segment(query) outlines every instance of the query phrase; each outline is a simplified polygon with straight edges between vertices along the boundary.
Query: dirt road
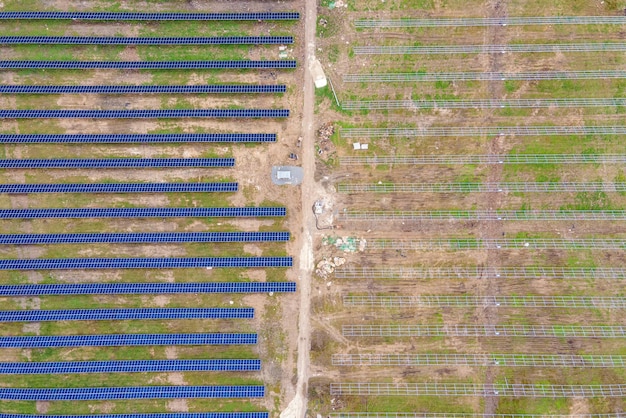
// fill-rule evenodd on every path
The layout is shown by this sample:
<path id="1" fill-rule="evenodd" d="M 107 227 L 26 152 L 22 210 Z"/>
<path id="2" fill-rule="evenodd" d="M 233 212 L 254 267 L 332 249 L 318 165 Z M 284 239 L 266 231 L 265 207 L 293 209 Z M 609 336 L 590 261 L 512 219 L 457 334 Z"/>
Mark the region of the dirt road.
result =
<path id="1" fill-rule="evenodd" d="M 301 189 L 302 208 L 303 212 L 299 275 L 300 304 L 297 367 L 298 378 L 295 397 L 281 414 L 280 418 L 305 418 L 307 407 L 307 397 L 310 360 L 310 307 L 311 277 L 314 265 L 313 246 L 312 238 L 315 230 L 315 220 L 313 216 L 312 208 L 315 198 L 315 186 L 314 181 L 315 159 L 314 149 L 315 137 L 314 114 L 315 92 L 310 68 L 315 59 L 316 10 L 317 2 L 307 0 L 305 14 L 305 62 L 303 111 L 302 126 L 302 164 L 305 174 Z"/>

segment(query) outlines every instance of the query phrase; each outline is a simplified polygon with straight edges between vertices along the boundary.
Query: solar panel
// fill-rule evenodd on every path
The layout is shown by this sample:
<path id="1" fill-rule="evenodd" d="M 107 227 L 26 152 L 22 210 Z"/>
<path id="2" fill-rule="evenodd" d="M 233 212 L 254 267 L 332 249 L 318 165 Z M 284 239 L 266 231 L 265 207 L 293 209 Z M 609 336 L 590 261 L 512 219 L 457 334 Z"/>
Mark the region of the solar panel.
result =
<path id="1" fill-rule="evenodd" d="M 214 412 L 188 413 L 159 413 L 137 414 L 105 414 L 83 415 L 40 415 L 18 414 L 0 414 L 0 418 L 269 418 L 269 412 Z"/>
<path id="2" fill-rule="evenodd" d="M 201 267 L 214 268 L 292 267 L 292 257 L 197 257 L 195 258 L 96 258 L 40 259 L 9 259 L 0 260 L 0 270 L 37 270 L 60 269 L 116 269 L 139 268 L 197 268 Z"/>
<path id="3" fill-rule="evenodd" d="M 283 109 L 173 109 L 171 110 L 0 110 L 0 118 L 13 118 L 17 119 L 24 118 L 193 118 L 280 118 L 289 116 L 289 110 Z"/>
<path id="4" fill-rule="evenodd" d="M 207 142 L 211 143 L 218 142 L 276 142 L 277 134 L 249 134 L 238 133 L 234 134 L 68 134 L 54 134 L 50 135 L 44 134 L 26 134 L 22 135 L 14 134 L 0 134 L 0 143 L 168 143 L 191 142 Z"/>
<path id="5" fill-rule="evenodd" d="M 85 243 L 170 243 L 193 242 L 281 242 L 288 241 L 290 237 L 289 232 L 182 232 L 180 233 L 97 233 L 75 234 L 0 234 L 0 244 L 24 245 L 29 244 L 53 244 L 68 243 L 72 244 Z"/>
<path id="6" fill-rule="evenodd" d="M 195 20 L 215 20 L 220 21 L 224 20 L 245 21 L 272 20 L 296 20 L 300 18 L 299 12 L 271 12 L 249 13 L 131 13 L 109 12 L 41 12 L 21 11 L 19 12 L 0 12 L 0 19 L 61 19 L 84 20 Z"/>
<path id="7" fill-rule="evenodd" d="M 0 193 L 18 194 L 19 193 L 132 193 L 181 192 L 236 192 L 238 189 L 238 183 L 97 183 L 93 184 L 0 184 Z"/>
<path id="8" fill-rule="evenodd" d="M 149 168 L 184 167 L 199 167 L 203 168 L 214 167 L 233 167 L 235 164 L 235 158 L 124 158 L 122 159 L 0 159 L 0 168 Z"/>
<path id="9" fill-rule="evenodd" d="M 118 361 L 89 361 L 67 362 L 0 362 L 0 374 L 63 374 L 86 373 L 112 373 L 117 372 L 130 373 L 200 371 L 259 371 L 261 367 L 261 361 L 257 359 L 204 359 L 202 360 L 140 360 Z"/>
<path id="10" fill-rule="evenodd" d="M 260 398 L 265 396 L 264 386 L 148 386 L 144 387 L 98 387 L 76 388 L 0 388 L 0 400 L 49 400 L 108 400 L 131 399 L 162 399 L 185 398 Z"/>
<path id="11" fill-rule="evenodd" d="M 296 60 L 264 60 L 260 61 L 248 60 L 226 60 L 224 61 L 0 61 L 0 69 L 289 69 L 296 68 Z"/>
<path id="12" fill-rule="evenodd" d="M 286 208 L 276 207 L 223 207 L 221 208 L 61 208 L 39 209 L 0 209 L 0 219 L 24 219 L 47 218 L 132 218 L 141 217 L 145 218 L 154 217 L 282 217 L 286 215 Z"/>
<path id="13" fill-rule="evenodd" d="M 112 346 L 135 346 L 190 345 L 222 345 L 257 344 L 257 334 L 227 334 L 211 333 L 209 334 L 127 334 L 93 335 L 45 336 L 0 336 L 0 348 L 42 348 L 65 347 L 89 347 Z"/>
<path id="14" fill-rule="evenodd" d="M 0 296 L 30 296 L 49 295 L 108 294 L 164 294 L 187 293 L 274 293 L 296 292 L 296 282 L 211 282 L 209 283 L 115 283 L 61 284 L 17 285 L 6 285 L 0 286 Z"/>
<path id="15" fill-rule="evenodd" d="M 286 85 L 122 85 L 72 86 L 12 85 L 0 85 L 0 93 L 15 94 L 59 94 L 82 93 L 123 94 L 166 93 L 223 93 L 230 94 L 241 93 L 245 94 L 258 93 L 282 93 L 286 92 Z"/>
<path id="16" fill-rule="evenodd" d="M 127 320 L 168 319 L 253 319 L 255 310 L 251 308 L 144 308 L 142 309 L 83 309 L 61 310 L 34 310 L 0 311 L 0 322 L 27 322 L 50 321 L 107 320 Z"/>
<path id="17" fill-rule="evenodd" d="M 289 36 L 241 36 L 219 37 L 105 37 L 83 37 L 29 36 L 0 36 L 0 44 L 35 44 L 39 45 L 52 44 L 79 45 L 192 45 L 248 45 L 271 44 L 293 44 L 293 37 Z"/>

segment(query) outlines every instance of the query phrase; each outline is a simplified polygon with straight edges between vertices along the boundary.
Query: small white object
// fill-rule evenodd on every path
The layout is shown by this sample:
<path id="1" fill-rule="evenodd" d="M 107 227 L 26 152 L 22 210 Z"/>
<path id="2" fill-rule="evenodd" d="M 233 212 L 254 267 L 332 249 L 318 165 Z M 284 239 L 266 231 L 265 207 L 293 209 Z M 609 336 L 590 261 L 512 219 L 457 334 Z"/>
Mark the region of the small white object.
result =
<path id="1" fill-rule="evenodd" d="M 229 301 L 229 304 L 232 305 L 234 304 L 234 301 L 230 300 L 232 301 Z"/>
<path id="2" fill-rule="evenodd" d="M 369 146 L 369 144 L 361 144 L 361 149 L 363 150 L 367 150 Z"/>
<path id="3" fill-rule="evenodd" d="M 355 142 L 354 144 L 353 142 L 353 148 L 354 150 L 358 150 L 361 149 L 361 144 L 359 142 Z"/>
<path id="4" fill-rule="evenodd" d="M 277 171 L 276 175 L 277 177 L 277 179 L 291 179 L 291 172 L 289 171 Z"/>

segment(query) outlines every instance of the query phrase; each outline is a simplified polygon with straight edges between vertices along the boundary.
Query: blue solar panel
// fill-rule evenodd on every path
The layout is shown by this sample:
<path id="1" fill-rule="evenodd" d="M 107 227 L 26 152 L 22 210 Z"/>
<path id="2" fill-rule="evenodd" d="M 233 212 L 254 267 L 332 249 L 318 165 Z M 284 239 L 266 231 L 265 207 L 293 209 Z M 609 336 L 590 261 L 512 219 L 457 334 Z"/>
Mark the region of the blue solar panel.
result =
<path id="1" fill-rule="evenodd" d="M 265 412 L 227 412 L 223 413 L 213 412 L 206 412 L 202 413 L 179 413 L 125 414 L 105 414 L 83 415 L 39 415 L 17 414 L 4 414 L 0 413 L 0 418 L 269 418 L 269 413 Z"/>
<path id="2" fill-rule="evenodd" d="M 233 167 L 235 164 L 235 158 L 126 158 L 122 159 L 0 159 L 0 168 L 158 168 L 181 167 Z"/>
<path id="3" fill-rule="evenodd" d="M 291 69 L 296 68 L 297 64 L 295 60 L 265 60 L 261 61 L 247 60 L 231 60 L 227 61 L 0 61 L 0 69 Z"/>
<path id="4" fill-rule="evenodd" d="M 286 92 L 286 85 L 140 85 L 134 86 L 128 85 L 106 86 L 108 85 L 90 86 L 61 86 L 7 85 L 0 85 L 0 93 L 15 94 L 59 94 L 82 93 L 123 94 L 166 93 L 224 93 L 228 94 L 241 93 L 245 94 L 256 93 L 282 93 Z"/>
<path id="5" fill-rule="evenodd" d="M 300 14 L 296 12 L 271 12 L 249 13 L 135 13 L 113 12 L 39 12 L 21 11 L 19 12 L 0 12 L 0 19 L 61 19 L 84 20 L 215 20 L 219 21 L 226 20 L 242 21 L 259 20 L 299 20 Z"/>
<path id="6" fill-rule="evenodd" d="M 230 208 L 223 208 L 61 208 L 39 209 L 0 209 L 0 219 L 24 219 L 47 218 L 110 218 L 161 217 L 282 217 L 286 215 L 286 208 L 274 207 L 236 207 Z"/>
<path id="7" fill-rule="evenodd" d="M 275 242 L 288 241 L 290 237 L 289 232 L 186 232 L 175 233 L 97 233 L 75 234 L 0 234 L 0 244 L 24 245 L 29 244 L 50 244 L 69 243 L 73 244 L 84 243 L 170 243 L 193 242 Z"/>
<path id="8" fill-rule="evenodd" d="M 265 393 L 264 386 L 149 386 L 145 387 L 99 387 L 77 388 L 0 388 L 0 400 L 39 400 L 43 401 L 58 400 L 109 400 L 132 399 L 161 399 L 184 398 L 263 398 Z"/>
<path id="9" fill-rule="evenodd" d="M 204 267 L 219 268 L 292 267 L 292 257 L 197 257 L 195 258 L 86 258 L 64 259 L 22 259 L 0 260 L 0 270 L 37 270 L 60 269 L 116 269 L 139 268 L 195 268 Z"/>
<path id="10" fill-rule="evenodd" d="M 109 118 L 221 118 L 281 118 L 289 116 L 289 110 L 282 109 L 179 109 L 177 110 L 0 110 L 0 118 Z"/>
<path id="11" fill-rule="evenodd" d="M 293 37 L 289 36 L 244 36 L 222 37 L 150 37 L 72 37 L 37 36 L 0 36 L 0 44 L 35 44 L 39 45 L 46 44 L 87 45 L 92 45 L 96 44 L 101 45 L 239 45 L 280 44 L 293 44 Z"/>
<path id="12" fill-rule="evenodd" d="M 211 282 L 209 283 L 100 283 L 78 284 L 51 284 L 29 285 L 6 285 L 0 286 L 0 296 L 25 296 L 58 295 L 99 294 L 163 294 L 186 293 L 268 293 L 272 292 L 277 293 L 296 292 L 296 282 Z"/>
<path id="13" fill-rule="evenodd" d="M 22 362 L 16 363 L 8 362 L 0 363 L 0 374 L 63 374 L 86 373 L 107 373 L 120 372 L 129 373 L 203 371 L 259 371 L 261 367 L 261 361 L 256 359 L 205 359 L 201 360 L 141 360 L 119 361 L 92 361 L 70 362 Z"/>
<path id="14" fill-rule="evenodd" d="M 257 334 L 211 333 L 209 334 L 127 334 L 93 335 L 45 336 L 0 336 L 0 348 L 42 348 L 65 347 L 90 347 L 113 346 L 136 346 L 191 345 L 248 345 L 257 343 Z"/>
<path id="15" fill-rule="evenodd" d="M 136 193 L 143 192 L 147 193 L 164 192 L 236 192 L 238 189 L 238 183 L 98 183 L 94 184 L 0 184 L 0 193 L 18 194 L 19 193 Z"/>
<path id="16" fill-rule="evenodd" d="M 142 309 L 82 309 L 60 310 L 34 310 L 0 311 L 0 322 L 27 322 L 50 321 L 106 320 L 167 319 L 250 319 L 254 317 L 254 308 L 144 308 Z"/>
<path id="17" fill-rule="evenodd" d="M 0 134 L 0 143 L 163 143 L 196 142 L 276 142 L 276 134 L 68 134 L 47 135 L 29 134 L 20 135 L 14 134 Z"/>

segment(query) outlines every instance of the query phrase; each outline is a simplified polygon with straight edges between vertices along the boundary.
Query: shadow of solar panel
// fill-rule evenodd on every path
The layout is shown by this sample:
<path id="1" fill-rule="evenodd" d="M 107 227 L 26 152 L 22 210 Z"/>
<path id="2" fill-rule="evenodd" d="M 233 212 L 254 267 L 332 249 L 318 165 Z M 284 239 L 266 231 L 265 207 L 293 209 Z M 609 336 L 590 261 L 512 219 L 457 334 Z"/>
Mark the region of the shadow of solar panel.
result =
<path id="1" fill-rule="evenodd" d="M 76 388 L 0 388 L 0 400 L 28 400 L 32 401 L 41 400 L 108 400 L 131 399 L 162 399 L 185 398 L 260 398 L 265 396 L 264 386 L 148 386 L 144 387 L 98 387 Z"/>
<path id="2" fill-rule="evenodd" d="M 209 283 L 100 283 L 78 284 L 53 284 L 31 285 L 8 285 L 0 286 L 0 296 L 23 296 L 56 295 L 97 294 L 158 294 L 191 293 L 274 293 L 296 292 L 296 282 L 211 282 Z"/>
<path id="3" fill-rule="evenodd" d="M 297 64 L 295 60 L 282 60 L 278 61 L 272 60 L 255 61 L 253 60 L 228 61 L 223 61 L 0 61 L 0 69 L 289 69 L 296 68 Z"/>
<path id="4" fill-rule="evenodd" d="M 0 168 L 155 168 L 198 167 L 204 168 L 213 167 L 232 167 L 236 164 L 234 158 L 125 158 L 123 159 L 8 159 L 0 159 Z"/>
<path id="5" fill-rule="evenodd" d="M 160 319 L 253 319 L 255 310 L 251 308 L 145 308 L 143 309 L 88 309 L 66 310 L 31 310 L 9 311 L 0 311 L 0 322 L 78 321 L 83 320 L 93 321 L 104 320 L 137 320 Z"/>
<path id="6" fill-rule="evenodd" d="M 289 110 L 281 109 L 174 109 L 172 110 L 0 110 L 0 118 L 11 118 L 15 119 L 32 118 L 146 118 L 281 118 L 289 116 Z"/>
<path id="7" fill-rule="evenodd" d="M 0 414 L 0 418 L 269 418 L 269 413 L 265 412 L 202 412 L 198 413 L 158 413 L 136 414 L 105 414 L 83 415 L 40 415 L 18 414 Z"/>
<path id="8" fill-rule="evenodd" d="M 282 93 L 286 92 L 286 85 L 139 85 L 133 86 L 129 85 L 107 86 L 103 85 L 97 86 L 49 86 L 17 85 L 0 85 L 0 93 L 13 94 L 62 94 L 85 93 L 116 94 L 136 94 L 159 93 L 185 93 L 189 94 L 198 93 L 233 94 L 239 93 L 243 94 L 262 93 Z"/>
<path id="9" fill-rule="evenodd" d="M 203 371 L 260 371 L 262 361 L 254 359 L 211 359 L 209 360 L 142 360 L 120 361 L 94 361 L 72 362 L 21 362 L 17 363 L 9 362 L 0 363 L 0 374 L 64 374 L 87 373 L 129 373 Z"/>
<path id="10" fill-rule="evenodd" d="M 281 242 L 288 241 L 290 237 L 289 232 L 187 232 L 181 233 L 98 233 L 76 234 L 0 234 L 0 244 L 26 245 L 31 244 L 53 244 L 68 243 L 72 244 L 85 243 L 170 243 L 193 242 Z"/>
<path id="11" fill-rule="evenodd" d="M 48 218 L 129 218 L 143 217 L 147 218 L 154 217 L 282 217 L 286 215 L 286 208 L 274 207 L 243 207 L 241 208 L 63 208 L 41 209 L 0 209 L 0 219 L 25 219 Z"/>
<path id="12" fill-rule="evenodd" d="M 52 44 L 83 45 L 87 44 L 108 45 L 245 45 L 276 44 L 293 44 L 293 37 L 289 36 L 242 36 L 220 37 L 156 37 L 152 38 L 136 37 L 66 37 L 62 36 L 58 37 L 50 36 L 0 36 L 0 44 L 34 44 L 41 45 Z"/>
<path id="13" fill-rule="evenodd" d="M 276 134 L 69 134 L 47 135 L 27 134 L 23 135 L 15 134 L 0 134 L 0 143 L 163 143 L 196 142 L 276 142 Z"/>
<path id="14" fill-rule="evenodd" d="M 64 374 L 87 373 L 129 373 L 203 371 L 259 371 L 261 367 L 261 361 L 256 359 L 212 359 L 208 360 L 142 360 L 120 361 L 94 361 L 72 362 L 21 362 L 17 363 L 9 362 L 0 363 L 0 374 Z"/>
<path id="15" fill-rule="evenodd" d="M 0 336 L 0 348 L 42 348 L 65 347 L 134 346 L 191 345 L 248 345 L 257 343 L 257 334 L 214 333 L 206 334 L 126 334 L 92 335 L 46 336 Z"/>
<path id="16" fill-rule="evenodd" d="M 32 12 L 21 11 L 19 12 L 0 12 L 0 19 L 61 19 L 84 20 L 190 20 L 204 20 L 208 21 L 213 20 L 221 21 L 226 20 L 243 21 L 256 20 L 296 20 L 300 18 L 299 12 L 269 12 L 247 13 L 134 13 L 112 12 Z"/>
<path id="17" fill-rule="evenodd" d="M 169 192 L 236 192 L 238 189 L 238 183 L 120 183 L 116 184 L 112 183 L 98 183 L 94 184 L 0 184 L 0 193 L 7 193 L 11 194 L 18 193 L 146 193 Z"/>
<path id="18" fill-rule="evenodd" d="M 276 267 L 292 267 L 292 257 L 201 257 L 196 258 L 85 258 L 63 259 L 26 259 L 0 260 L 0 270 L 37 270 L 60 269 L 119 269 L 142 268 L 196 268 L 200 267 L 211 268 L 233 268 Z"/>

